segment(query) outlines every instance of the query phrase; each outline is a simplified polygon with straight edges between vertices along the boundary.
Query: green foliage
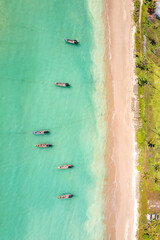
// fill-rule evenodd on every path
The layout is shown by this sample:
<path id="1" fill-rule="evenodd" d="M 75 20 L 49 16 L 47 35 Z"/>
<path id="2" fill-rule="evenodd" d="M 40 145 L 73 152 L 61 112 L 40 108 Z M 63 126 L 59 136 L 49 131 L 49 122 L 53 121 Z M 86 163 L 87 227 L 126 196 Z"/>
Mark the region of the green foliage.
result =
<path id="1" fill-rule="evenodd" d="M 144 0 L 144 4 L 147 4 L 153 0 Z"/>
<path id="2" fill-rule="evenodd" d="M 137 56 L 136 61 L 136 67 L 140 68 L 142 70 L 148 70 L 148 68 L 147 64 L 146 59 L 140 56 Z"/>
<path id="3" fill-rule="evenodd" d="M 149 235 L 148 234 L 144 234 L 146 235 L 143 235 L 143 240 L 150 240 L 151 239 Z"/>
<path id="4" fill-rule="evenodd" d="M 134 22 L 137 23 L 139 19 L 140 3 L 140 1 L 139 0 L 135 0 L 134 3 L 134 13 L 133 14 Z"/>
<path id="5" fill-rule="evenodd" d="M 156 1 L 152 0 L 154 1 L 150 1 L 147 6 L 148 7 L 148 11 L 151 15 L 152 14 L 155 12 L 156 5 Z"/>
<path id="6" fill-rule="evenodd" d="M 138 165 L 137 168 L 138 171 L 142 170 L 141 169 L 141 165 Z"/>
<path id="7" fill-rule="evenodd" d="M 147 222 L 146 214 L 149 213 L 148 204 L 148 199 L 152 199 L 156 200 L 156 196 L 160 196 L 160 110 L 159 106 L 160 98 L 160 63 L 159 59 L 160 55 L 160 21 L 149 15 L 149 8 L 155 10 L 155 1 L 151 0 L 144 0 L 142 10 L 141 27 L 138 22 L 139 16 L 136 14 L 136 27 L 137 25 L 135 36 L 136 58 L 136 72 L 138 80 L 138 88 L 139 110 L 139 127 L 137 133 L 137 139 L 139 151 L 139 164 L 137 168 L 139 172 L 140 181 L 139 184 L 140 193 L 139 204 L 139 222 L 137 238 L 139 240 L 156 240 L 160 239 L 160 224 L 154 220 L 149 226 Z M 146 51 L 143 52 L 144 36 L 145 34 L 147 41 L 145 47 Z"/>
<path id="8" fill-rule="evenodd" d="M 138 76 L 138 83 L 140 87 L 141 85 L 141 87 L 148 83 L 148 82 L 147 78 L 146 78 L 142 76 Z"/>
<path id="9" fill-rule="evenodd" d="M 148 142 L 148 146 L 151 147 L 155 147 L 154 139 L 153 138 L 149 138 Z"/>
<path id="10" fill-rule="evenodd" d="M 140 32 L 139 28 L 138 28 L 135 34 L 135 45 L 137 53 L 137 55 L 140 51 Z"/>
<path id="11" fill-rule="evenodd" d="M 154 166 L 156 171 L 159 171 L 160 169 L 160 164 L 158 163 L 157 162 Z"/>
<path id="12" fill-rule="evenodd" d="M 137 140 L 139 145 L 144 145 L 145 141 L 145 136 L 146 138 L 145 131 L 143 129 L 139 129 L 137 133 Z"/>
<path id="13" fill-rule="evenodd" d="M 158 221 L 154 220 L 153 219 L 151 223 L 147 228 L 146 230 L 145 228 L 145 234 L 143 235 L 143 239 L 157 240 L 159 236 L 160 230 L 160 223 L 159 225 Z"/>

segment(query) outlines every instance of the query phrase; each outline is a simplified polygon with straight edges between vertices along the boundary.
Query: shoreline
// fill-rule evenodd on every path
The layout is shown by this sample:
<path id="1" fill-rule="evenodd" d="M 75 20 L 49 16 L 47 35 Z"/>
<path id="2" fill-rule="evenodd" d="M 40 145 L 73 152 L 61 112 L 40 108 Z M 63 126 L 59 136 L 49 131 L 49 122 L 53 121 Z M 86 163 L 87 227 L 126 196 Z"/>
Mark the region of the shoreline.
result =
<path id="1" fill-rule="evenodd" d="M 137 185 L 136 154 L 136 132 L 134 120 L 136 112 L 136 99 L 134 91 L 135 79 L 134 71 L 135 69 L 134 60 L 134 30 L 132 16 L 133 4 L 132 0 L 128 1 L 122 0 L 118 2 L 115 0 L 104 0 L 104 19 L 106 28 L 107 48 L 105 60 L 107 67 L 106 77 L 107 81 L 107 123 L 108 125 L 107 138 L 107 211 L 106 215 L 107 221 L 107 239 L 116 240 L 122 239 L 131 240 L 136 239 L 137 221 L 137 202 L 136 189 Z M 135 110 L 131 109 L 133 104 L 135 105 Z"/>

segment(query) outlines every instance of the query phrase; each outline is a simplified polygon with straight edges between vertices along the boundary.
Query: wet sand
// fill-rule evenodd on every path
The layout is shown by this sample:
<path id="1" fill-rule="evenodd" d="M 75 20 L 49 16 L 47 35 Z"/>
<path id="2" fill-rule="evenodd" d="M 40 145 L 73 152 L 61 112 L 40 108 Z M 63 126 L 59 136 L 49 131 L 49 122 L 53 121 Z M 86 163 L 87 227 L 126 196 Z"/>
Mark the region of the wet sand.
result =
<path id="1" fill-rule="evenodd" d="M 116 240 L 134 240 L 136 233 L 136 204 L 135 165 L 135 130 L 133 118 L 134 118 L 134 113 L 132 108 L 134 93 L 133 89 L 135 84 L 134 75 L 134 34 L 132 17 L 133 5 L 133 0 L 105 0 L 105 10 L 104 17 L 106 25 L 107 49 L 106 55 L 107 71 L 107 85 L 108 95 L 107 99 L 108 111 L 107 119 L 108 125 L 107 161 L 108 171 L 107 181 L 108 185 L 107 190 L 107 239 Z"/>

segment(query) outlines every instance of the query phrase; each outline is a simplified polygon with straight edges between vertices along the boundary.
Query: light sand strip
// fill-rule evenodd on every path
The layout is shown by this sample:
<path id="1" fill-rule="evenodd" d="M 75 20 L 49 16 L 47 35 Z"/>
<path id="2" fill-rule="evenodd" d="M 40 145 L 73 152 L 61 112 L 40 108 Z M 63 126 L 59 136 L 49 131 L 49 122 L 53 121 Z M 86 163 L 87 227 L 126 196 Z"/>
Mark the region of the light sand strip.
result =
<path id="1" fill-rule="evenodd" d="M 106 23 L 107 41 L 108 43 L 106 56 L 107 68 L 108 102 L 108 113 L 107 120 L 109 125 L 108 130 L 108 152 L 107 157 L 108 173 L 107 204 L 107 231 L 108 239 L 115 240 L 132 240 L 136 239 L 137 204 L 136 195 L 136 168 L 135 137 L 134 114 L 132 110 L 132 102 L 134 97 L 133 88 L 135 83 L 134 70 L 133 21 L 132 22 L 133 0 L 106 0 L 106 5 L 104 17 Z"/>

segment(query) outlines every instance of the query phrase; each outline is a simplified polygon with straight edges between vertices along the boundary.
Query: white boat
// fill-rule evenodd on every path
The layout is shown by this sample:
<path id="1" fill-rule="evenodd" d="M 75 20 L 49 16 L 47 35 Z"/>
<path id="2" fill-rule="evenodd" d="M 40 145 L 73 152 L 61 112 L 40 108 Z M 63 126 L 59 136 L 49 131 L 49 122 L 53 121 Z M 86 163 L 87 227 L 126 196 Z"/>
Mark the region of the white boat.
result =
<path id="1" fill-rule="evenodd" d="M 66 165 L 62 165 L 57 168 L 60 169 L 65 169 L 72 168 L 74 166 L 72 165 L 68 165 L 70 164 Z"/>

